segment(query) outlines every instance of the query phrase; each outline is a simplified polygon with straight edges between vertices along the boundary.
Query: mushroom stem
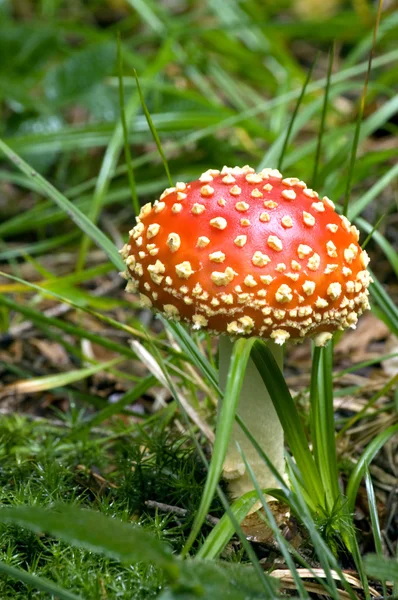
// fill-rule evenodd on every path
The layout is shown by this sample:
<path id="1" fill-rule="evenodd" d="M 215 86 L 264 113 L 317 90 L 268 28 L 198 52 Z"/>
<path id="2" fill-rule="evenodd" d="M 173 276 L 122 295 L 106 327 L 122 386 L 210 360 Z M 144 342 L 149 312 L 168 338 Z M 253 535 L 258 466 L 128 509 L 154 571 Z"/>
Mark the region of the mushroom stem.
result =
<path id="1" fill-rule="evenodd" d="M 284 440 L 282 427 L 266 387 L 253 361 L 249 357 L 240 396 L 237 412 L 279 473 L 284 474 Z M 278 483 L 236 421 L 233 426 L 223 469 L 223 477 L 228 480 L 228 488 L 232 498 L 237 498 L 254 489 L 250 476 L 247 472 L 236 443 L 237 441 L 240 447 L 253 470 L 259 485 L 262 489 L 280 487 Z M 233 344 L 228 336 L 220 336 L 219 347 L 219 380 L 221 389 L 225 389 Z M 269 347 L 280 369 L 283 368 L 283 348 L 270 341 Z"/>

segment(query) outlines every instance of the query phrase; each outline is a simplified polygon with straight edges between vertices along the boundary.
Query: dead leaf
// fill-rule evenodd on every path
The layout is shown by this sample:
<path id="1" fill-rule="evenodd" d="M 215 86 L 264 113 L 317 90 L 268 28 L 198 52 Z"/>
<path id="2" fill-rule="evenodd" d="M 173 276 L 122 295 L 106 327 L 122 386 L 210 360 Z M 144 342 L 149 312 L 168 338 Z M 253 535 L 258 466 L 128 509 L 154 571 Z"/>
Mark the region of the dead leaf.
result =
<path id="1" fill-rule="evenodd" d="M 48 360 L 50 364 L 56 367 L 66 367 L 70 365 L 69 357 L 63 346 L 59 343 L 47 340 L 39 339 L 34 338 L 30 340 L 31 345 L 38 349 L 41 354 Z"/>
<path id="2" fill-rule="evenodd" d="M 388 359 L 382 362 L 381 365 L 383 370 L 388 376 L 393 377 L 398 374 L 398 339 L 395 335 L 391 335 L 386 342 L 385 347 L 385 354 L 396 354 L 396 356 Z"/>
<path id="3" fill-rule="evenodd" d="M 359 319 L 356 330 L 347 331 L 335 348 L 336 353 L 350 355 L 351 360 L 354 360 L 353 355 L 356 361 L 364 360 L 367 356 L 366 350 L 371 342 L 387 338 L 390 334 L 388 327 L 371 312 L 368 312 Z"/>
<path id="4" fill-rule="evenodd" d="M 247 539 L 253 542 L 260 543 L 266 543 L 274 539 L 274 533 L 265 520 L 264 511 L 262 508 L 246 516 L 241 525 L 241 527 Z M 267 503 L 279 527 L 286 525 L 290 518 L 290 508 L 281 503 L 272 501 Z"/>
<path id="5" fill-rule="evenodd" d="M 278 578 L 283 586 L 289 589 L 296 589 L 293 577 L 289 569 L 278 569 L 271 573 L 272 577 Z M 324 570 L 320 568 L 309 569 L 303 568 L 298 568 L 297 572 L 301 579 L 314 579 L 315 576 L 326 580 L 327 576 Z M 303 582 L 307 590 L 308 591 L 324 595 L 328 595 L 328 594 L 324 587 L 319 583 Z M 363 588 L 359 578 L 352 575 L 346 571 L 343 571 L 346 580 L 351 586 L 362 590 Z M 339 595 L 343 600 L 350 598 L 350 595 L 344 590 L 338 590 Z M 369 587 L 369 590 L 374 597 L 375 598 L 383 598 L 374 588 Z M 330 573 L 333 578 L 337 581 L 341 581 L 340 576 L 336 571 L 331 570 Z"/>

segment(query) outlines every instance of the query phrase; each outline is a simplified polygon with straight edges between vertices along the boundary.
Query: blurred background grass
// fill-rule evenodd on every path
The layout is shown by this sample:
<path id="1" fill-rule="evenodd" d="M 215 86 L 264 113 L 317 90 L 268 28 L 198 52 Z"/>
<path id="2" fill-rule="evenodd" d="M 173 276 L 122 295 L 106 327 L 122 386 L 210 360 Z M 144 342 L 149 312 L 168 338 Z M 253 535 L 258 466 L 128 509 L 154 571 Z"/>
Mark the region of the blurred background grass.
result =
<path id="1" fill-rule="evenodd" d="M 126 120 L 139 203 L 154 201 L 169 182 L 141 106 L 134 76 L 136 68 L 147 106 L 160 137 L 174 181 L 196 178 L 202 171 L 227 165 L 280 166 L 284 174 L 301 178 L 342 207 L 351 176 L 349 217 L 355 219 L 364 240 L 376 224 L 377 230 L 367 245 L 380 286 L 373 289 L 373 313 L 364 316 L 357 332 L 348 332 L 337 346 L 334 399 L 339 469 L 344 484 L 368 445 L 396 422 L 398 258 L 397 147 L 398 14 L 393 2 L 384 2 L 353 170 L 349 165 L 377 11 L 376 3 L 365 0 L 303 0 L 271 2 L 256 0 L 101 0 L 4 0 L 0 1 L 0 137 L 105 232 L 118 249 L 134 222 L 134 210 L 124 154 L 120 110 L 116 38 L 120 32 L 123 65 Z M 178 356 L 158 321 L 140 309 L 136 297 L 125 294 L 120 276 L 103 251 L 91 244 L 64 210 L 45 197 L 34 172 L 22 173 L 0 156 L 0 270 L 23 281 L 0 277 L 0 409 L 5 416 L 0 431 L 3 466 L 0 474 L 4 504 L 49 504 L 61 498 L 127 519 L 140 519 L 158 538 L 169 540 L 177 552 L 182 548 L 198 504 L 206 473 L 186 440 L 179 410 L 170 393 L 159 385 L 128 342 L 132 336 L 161 350 L 178 389 L 183 391 L 198 418 L 197 436 L 208 455 L 210 444 L 202 421 L 214 425 L 214 397 L 210 376 L 204 377 Z M 164 577 L 152 567 L 124 568 L 48 538 L 43 541 L 8 525 L 1 533 L 2 561 L 43 575 L 89 598 L 132 598 L 153 598 L 159 593 Z M 393 492 L 396 466 L 393 442 L 386 444 L 372 473 L 383 530 L 383 549 L 395 554 L 397 526 Z M 287 362 L 287 380 L 299 393 L 297 404 L 308 435 L 308 378 L 311 362 L 309 345 L 290 351 Z M 375 550 L 365 491 L 361 486 L 356 507 L 361 552 Z M 27 587 L 4 578 L 0 580 L 1 598 L 27 598 Z M 223 555 L 237 562 L 246 557 L 235 541 Z M 211 340 L 197 335 L 194 340 L 213 362 Z M 188 511 L 182 519 L 181 514 L 157 512 L 161 502 Z M 331 48 L 334 52 L 327 107 L 324 100 Z M 25 280 L 60 295 L 56 299 L 26 285 Z M 266 547 L 257 552 L 273 566 L 273 550 Z M 317 525 L 327 539 L 330 523 L 327 518 Z M 312 544 L 305 538 L 303 555 L 314 557 Z M 103 361 L 125 358 L 100 373 Z M 210 510 L 219 517 L 223 511 L 217 498 Z M 293 114 L 312 68 L 295 120 Z M 352 567 L 352 558 L 342 555 L 342 566 Z"/>

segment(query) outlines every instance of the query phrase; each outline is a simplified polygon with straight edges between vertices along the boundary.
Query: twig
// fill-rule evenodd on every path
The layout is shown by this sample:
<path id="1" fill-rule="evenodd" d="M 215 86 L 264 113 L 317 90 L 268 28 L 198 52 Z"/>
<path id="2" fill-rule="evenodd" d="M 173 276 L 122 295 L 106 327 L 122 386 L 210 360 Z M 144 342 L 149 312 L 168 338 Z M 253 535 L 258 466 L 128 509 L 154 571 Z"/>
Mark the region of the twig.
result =
<path id="1" fill-rule="evenodd" d="M 143 503 L 149 508 L 153 508 L 165 513 L 174 514 L 181 517 L 185 517 L 190 515 L 190 511 L 176 506 L 172 506 L 167 504 L 151 500 L 147 500 Z M 206 517 L 206 521 L 215 527 L 218 523 L 219 519 L 208 514 Z"/>

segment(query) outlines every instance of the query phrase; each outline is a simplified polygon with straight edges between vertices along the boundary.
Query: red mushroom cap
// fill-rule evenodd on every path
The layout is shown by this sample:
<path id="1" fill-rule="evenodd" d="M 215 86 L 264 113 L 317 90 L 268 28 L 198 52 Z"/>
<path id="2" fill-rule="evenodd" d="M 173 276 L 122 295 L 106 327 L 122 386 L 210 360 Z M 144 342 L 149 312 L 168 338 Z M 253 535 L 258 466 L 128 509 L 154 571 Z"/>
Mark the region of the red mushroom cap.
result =
<path id="1" fill-rule="evenodd" d="M 153 206 L 146 204 L 142 209 L 129 241 L 121 251 L 127 265 L 128 290 L 139 291 L 142 303 L 159 311 L 171 318 L 187 321 L 194 329 L 207 328 L 213 332 L 244 336 L 254 335 L 273 339 L 281 345 L 288 339 L 302 340 L 306 336 L 314 336 L 318 344 L 325 344 L 336 329 L 355 327 L 358 317 L 368 306 L 368 287 L 370 279 L 367 269 L 368 257 L 358 244 L 359 232 L 346 218 L 336 213 L 332 202 L 326 197 L 319 199 L 318 194 L 296 178 L 284 178 L 276 169 L 263 169 L 259 174 L 248 166 L 206 171 L 198 180 L 187 184 L 178 182 L 175 188 L 166 189 Z"/>

